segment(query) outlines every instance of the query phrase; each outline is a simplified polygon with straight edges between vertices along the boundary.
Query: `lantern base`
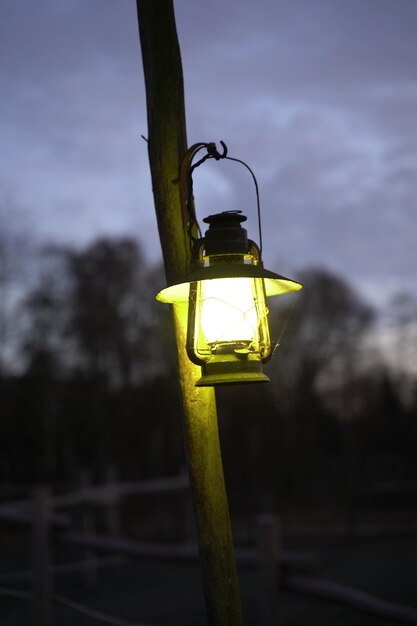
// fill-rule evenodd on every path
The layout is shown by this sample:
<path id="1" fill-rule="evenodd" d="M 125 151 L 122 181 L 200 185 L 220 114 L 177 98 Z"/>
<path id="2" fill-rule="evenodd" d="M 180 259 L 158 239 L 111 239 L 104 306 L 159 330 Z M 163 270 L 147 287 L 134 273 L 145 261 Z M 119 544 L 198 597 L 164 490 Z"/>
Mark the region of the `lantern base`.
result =
<path id="1" fill-rule="evenodd" d="M 205 386 L 211 386 L 226 385 L 244 383 L 261 383 L 270 382 L 270 379 L 262 372 L 262 364 L 260 361 L 248 360 L 243 361 L 229 360 L 225 360 L 206 363 L 201 366 L 202 376 L 196 383 L 196 387 Z"/>

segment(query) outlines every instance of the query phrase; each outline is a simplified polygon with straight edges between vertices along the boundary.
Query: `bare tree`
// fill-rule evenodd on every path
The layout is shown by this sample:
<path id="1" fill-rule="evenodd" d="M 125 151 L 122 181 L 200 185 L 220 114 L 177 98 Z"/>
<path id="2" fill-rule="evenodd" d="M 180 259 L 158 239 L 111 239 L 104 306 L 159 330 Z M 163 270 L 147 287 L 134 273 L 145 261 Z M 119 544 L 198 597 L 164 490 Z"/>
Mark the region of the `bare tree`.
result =
<path id="1" fill-rule="evenodd" d="M 25 292 L 25 285 L 22 259 L 23 253 L 27 247 L 23 235 L 12 232 L 0 223 L 0 346 L 0 376 L 18 370 L 20 362 L 19 355 L 20 320 L 18 315 L 20 304 Z"/>
<path id="2" fill-rule="evenodd" d="M 151 363 L 157 351 L 157 339 L 153 340 L 153 332 L 156 321 L 153 312 L 153 295 L 149 272 L 145 266 L 139 246 L 134 240 L 126 238 L 117 240 L 100 239 L 83 251 L 66 251 L 65 256 L 70 279 L 70 323 L 69 330 L 76 340 L 82 361 L 82 367 L 95 375 L 103 376 L 113 385 L 125 386 L 146 378 L 148 372 L 154 373 Z"/>
<path id="3" fill-rule="evenodd" d="M 400 292 L 392 297 L 388 304 L 387 315 L 389 319 L 389 325 L 386 331 L 389 335 L 389 344 L 386 348 L 391 358 L 389 363 L 392 375 L 399 388 L 405 403 L 411 403 L 415 387 L 417 375 L 417 359 L 416 355 L 417 345 L 417 298 L 410 293 Z"/>
<path id="4" fill-rule="evenodd" d="M 314 269 L 302 272 L 300 278 L 304 287 L 298 298 L 296 308 L 272 309 L 273 324 L 278 334 L 286 320 L 286 327 L 279 350 L 270 366 L 274 370 L 274 383 L 277 397 L 281 407 L 293 407 L 301 402 L 308 404 L 307 398 L 330 393 L 332 389 L 349 384 L 359 367 L 363 346 L 363 339 L 373 320 L 373 311 L 343 279 L 323 269 Z M 283 360 L 279 359 L 282 351 Z"/>

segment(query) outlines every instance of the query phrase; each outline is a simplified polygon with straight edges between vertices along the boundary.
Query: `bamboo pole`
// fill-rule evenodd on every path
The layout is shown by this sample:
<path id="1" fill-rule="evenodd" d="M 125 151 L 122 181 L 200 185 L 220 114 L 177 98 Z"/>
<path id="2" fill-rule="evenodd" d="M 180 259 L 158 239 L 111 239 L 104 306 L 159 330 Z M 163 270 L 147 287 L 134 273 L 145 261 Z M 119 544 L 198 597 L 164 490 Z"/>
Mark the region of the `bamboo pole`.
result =
<path id="1" fill-rule="evenodd" d="M 185 351 L 185 341 L 187 312 L 185 305 L 173 305 L 173 312 L 178 358 L 180 383 L 184 410 L 183 431 L 194 506 L 208 622 L 209 626 L 240 626 L 242 622 L 240 600 L 219 440 L 214 388 L 196 388 L 195 383 L 199 375 L 199 369 L 189 361 Z M 190 242 L 187 233 L 187 225 L 183 223 L 178 179 L 181 161 L 187 149 L 183 80 L 181 59 L 172 0 L 137 0 L 140 38 L 146 89 L 148 124 L 148 147 L 156 214 L 167 279 L 170 283 L 180 279 L 188 269 L 190 253 Z"/>

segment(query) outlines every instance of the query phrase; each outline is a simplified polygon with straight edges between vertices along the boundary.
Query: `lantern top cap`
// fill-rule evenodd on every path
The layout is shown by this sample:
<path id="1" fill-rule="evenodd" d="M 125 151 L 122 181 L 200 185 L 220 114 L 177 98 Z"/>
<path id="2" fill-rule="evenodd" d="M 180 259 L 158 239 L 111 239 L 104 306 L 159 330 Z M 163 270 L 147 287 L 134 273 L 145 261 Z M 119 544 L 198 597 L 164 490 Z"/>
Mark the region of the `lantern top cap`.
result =
<path id="1" fill-rule="evenodd" d="M 241 223 L 247 220 L 246 216 L 242 215 L 242 211 L 238 210 L 230 210 L 232 211 L 227 211 L 208 216 L 202 220 L 206 223 L 211 227 L 215 227 L 217 226 L 224 227 L 235 227 Z"/>
<path id="2" fill-rule="evenodd" d="M 204 220 L 209 226 L 205 234 L 204 240 L 206 256 L 224 254 L 245 254 L 249 251 L 249 247 L 246 229 L 242 227 L 242 223 L 246 220 L 245 216 L 241 214 L 241 211 L 228 211 L 208 216 Z"/>

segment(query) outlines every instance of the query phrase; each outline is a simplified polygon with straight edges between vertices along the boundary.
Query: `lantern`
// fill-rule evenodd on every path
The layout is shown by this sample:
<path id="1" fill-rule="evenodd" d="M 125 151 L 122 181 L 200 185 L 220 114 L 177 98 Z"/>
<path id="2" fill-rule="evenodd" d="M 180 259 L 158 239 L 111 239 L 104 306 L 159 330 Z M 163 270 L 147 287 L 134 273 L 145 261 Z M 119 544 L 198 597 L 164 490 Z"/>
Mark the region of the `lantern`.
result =
<path id="1" fill-rule="evenodd" d="M 202 376 L 195 385 L 201 386 L 270 381 L 261 368 L 270 358 L 273 352 L 269 331 L 266 298 L 301 289 L 299 283 L 264 269 L 259 248 L 255 243 L 247 238 L 247 233 L 241 224 L 247 219 L 238 211 L 230 211 L 209 216 L 203 220 L 210 226 L 204 236 L 194 244 L 190 271 L 180 283 L 169 286 L 158 293 L 157 300 L 169 303 L 188 302 L 187 353 L 192 362 L 202 367 Z"/>

